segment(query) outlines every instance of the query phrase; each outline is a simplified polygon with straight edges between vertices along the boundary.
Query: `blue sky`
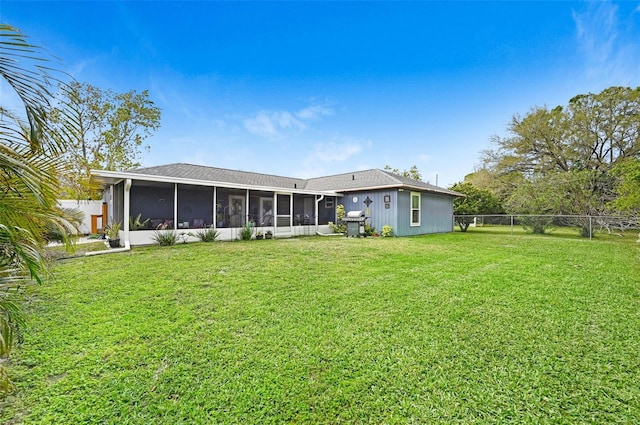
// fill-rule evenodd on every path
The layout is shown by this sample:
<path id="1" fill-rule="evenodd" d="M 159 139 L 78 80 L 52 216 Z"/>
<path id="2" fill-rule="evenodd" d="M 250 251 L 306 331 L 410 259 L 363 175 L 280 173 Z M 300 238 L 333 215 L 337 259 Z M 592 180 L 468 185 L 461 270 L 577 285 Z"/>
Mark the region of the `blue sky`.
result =
<path id="1" fill-rule="evenodd" d="M 388 166 L 405 170 L 417 164 L 425 180 L 445 187 L 463 179 L 479 163 L 480 151 L 490 148 L 492 135 L 504 136 L 512 115 L 524 115 L 533 107 L 566 104 L 571 97 L 615 85 L 640 86 L 640 2 L 308 2 L 120 1 L 1 1 L 0 21 L 15 26 L 62 61 L 65 69 L 79 81 L 120 92 L 149 90 L 150 97 L 162 110 L 161 128 L 147 141 L 152 149 L 143 158 L 143 166 L 183 162 L 297 177 L 308 177 Z"/>

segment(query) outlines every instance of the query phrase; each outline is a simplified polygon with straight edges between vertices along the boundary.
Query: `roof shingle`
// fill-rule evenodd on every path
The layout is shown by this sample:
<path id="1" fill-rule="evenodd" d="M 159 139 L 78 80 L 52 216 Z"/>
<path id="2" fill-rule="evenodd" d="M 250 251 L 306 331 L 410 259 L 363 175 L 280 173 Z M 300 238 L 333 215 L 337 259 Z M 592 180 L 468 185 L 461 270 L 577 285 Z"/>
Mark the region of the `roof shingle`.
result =
<path id="1" fill-rule="evenodd" d="M 295 189 L 320 192 L 350 192 L 362 190 L 372 190 L 384 188 L 401 188 L 446 194 L 452 196 L 464 196 L 462 194 L 421 181 L 402 176 L 385 170 L 373 169 L 307 179 L 302 179 L 213 167 L 181 163 L 175 163 L 166 165 L 138 168 L 124 173 L 200 181 L 273 188 L 288 190 Z"/>

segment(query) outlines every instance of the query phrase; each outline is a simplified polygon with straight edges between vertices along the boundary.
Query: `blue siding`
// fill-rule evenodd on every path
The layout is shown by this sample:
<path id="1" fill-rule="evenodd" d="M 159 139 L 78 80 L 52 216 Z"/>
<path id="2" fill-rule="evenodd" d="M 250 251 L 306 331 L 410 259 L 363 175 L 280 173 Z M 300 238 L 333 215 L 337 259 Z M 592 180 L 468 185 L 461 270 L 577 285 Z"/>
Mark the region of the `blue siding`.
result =
<path id="1" fill-rule="evenodd" d="M 453 232 L 453 198 L 449 196 L 429 193 L 422 193 L 422 210 L 421 227 L 426 231 L 423 233 L 434 233 Z"/>
<path id="2" fill-rule="evenodd" d="M 396 236 L 406 236 L 433 233 L 453 232 L 453 198 L 449 196 L 422 192 L 421 197 L 421 213 L 420 226 L 410 226 L 410 217 L 411 191 L 398 192 L 397 219 L 398 225 L 394 228 Z"/>
<path id="3" fill-rule="evenodd" d="M 397 190 L 383 190 L 381 191 L 372 191 L 352 193 L 348 193 L 337 201 L 344 206 L 346 212 L 358 210 L 365 211 L 365 215 L 369 218 L 368 223 L 375 227 L 376 231 L 380 234 L 384 225 L 389 225 L 396 229 L 396 213 L 395 206 L 397 203 Z M 385 195 L 389 197 L 390 202 L 388 202 L 389 208 L 385 208 L 385 204 L 384 199 Z M 368 208 L 364 202 L 368 198 L 372 201 Z M 357 202 L 353 202 L 353 197 L 357 197 Z"/>
<path id="4" fill-rule="evenodd" d="M 453 198 L 449 196 L 422 192 L 421 197 L 421 226 L 410 226 L 410 217 L 411 191 L 399 191 L 395 188 L 390 190 L 359 192 L 348 193 L 337 202 L 345 206 L 345 211 L 364 210 L 370 224 L 374 226 L 377 232 L 381 232 L 384 225 L 392 225 L 395 236 L 406 236 L 433 233 L 453 232 Z M 385 208 L 384 195 L 389 196 L 389 208 Z M 368 208 L 364 203 L 367 197 L 372 201 Z M 357 201 L 353 202 L 353 197 L 357 197 Z"/>

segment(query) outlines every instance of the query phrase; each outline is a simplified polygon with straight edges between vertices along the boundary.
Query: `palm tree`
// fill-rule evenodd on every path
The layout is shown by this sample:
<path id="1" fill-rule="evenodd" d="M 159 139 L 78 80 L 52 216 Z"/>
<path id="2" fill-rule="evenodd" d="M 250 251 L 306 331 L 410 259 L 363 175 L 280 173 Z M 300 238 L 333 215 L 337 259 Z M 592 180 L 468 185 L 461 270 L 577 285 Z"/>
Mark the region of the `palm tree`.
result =
<path id="1" fill-rule="evenodd" d="M 42 255 L 45 240 L 45 230 L 53 225 L 61 229 L 68 228 L 69 223 L 64 220 L 57 205 L 59 162 L 58 158 L 64 138 L 54 138 L 47 121 L 54 97 L 50 89 L 61 80 L 51 75 L 56 71 L 46 66 L 50 59 L 44 57 L 40 49 L 32 44 L 15 28 L 5 24 L 0 24 L 0 75 L 6 84 L 12 88 L 22 111 L 16 112 L 0 104 L 0 358 L 8 356 L 22 320 L 19 298 L 20 290 L 26 282 L 35 281 L 40 282 L 48 269 Z M 3 102 L 8 101 L 9 96 L 3 96 Z"/>

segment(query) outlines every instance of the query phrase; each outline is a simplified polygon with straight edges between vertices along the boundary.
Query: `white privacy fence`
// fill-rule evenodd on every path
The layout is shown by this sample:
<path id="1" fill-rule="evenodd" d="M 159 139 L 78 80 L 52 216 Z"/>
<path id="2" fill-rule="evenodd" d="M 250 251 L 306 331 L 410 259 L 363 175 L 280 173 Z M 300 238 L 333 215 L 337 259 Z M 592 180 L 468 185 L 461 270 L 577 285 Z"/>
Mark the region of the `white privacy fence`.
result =
<path id="1" fill-rule="evenodd" d="M 79 228 L 79 232 L 83 234 L 91 234 L 91 215 L 102 215 L 102 206 L 103 202 L 101 200 L 95 201 L 59 200 L 58 203 L 61 208 L 79 210 L 84 214 L 84 218 Z"/>
<path id="2" fill-rule="evenodd" d="M 504 214 L 500 215 L 454 215 L 454 225 L 458 226 L 459 223 L 467 223 L 471 227 L 478 227 L 491 225 L 504 226 L 510 226 L 512 235 L 515 227 L 523 227 L 536 233 L 542 233 L 554 228 L 573 228 L 582 235 L 591 239 L 596 232 L 618 233 L 631 230 L 640 230 L 640 217 L 602 216 L 578 215 L 551 215 Z"/>

